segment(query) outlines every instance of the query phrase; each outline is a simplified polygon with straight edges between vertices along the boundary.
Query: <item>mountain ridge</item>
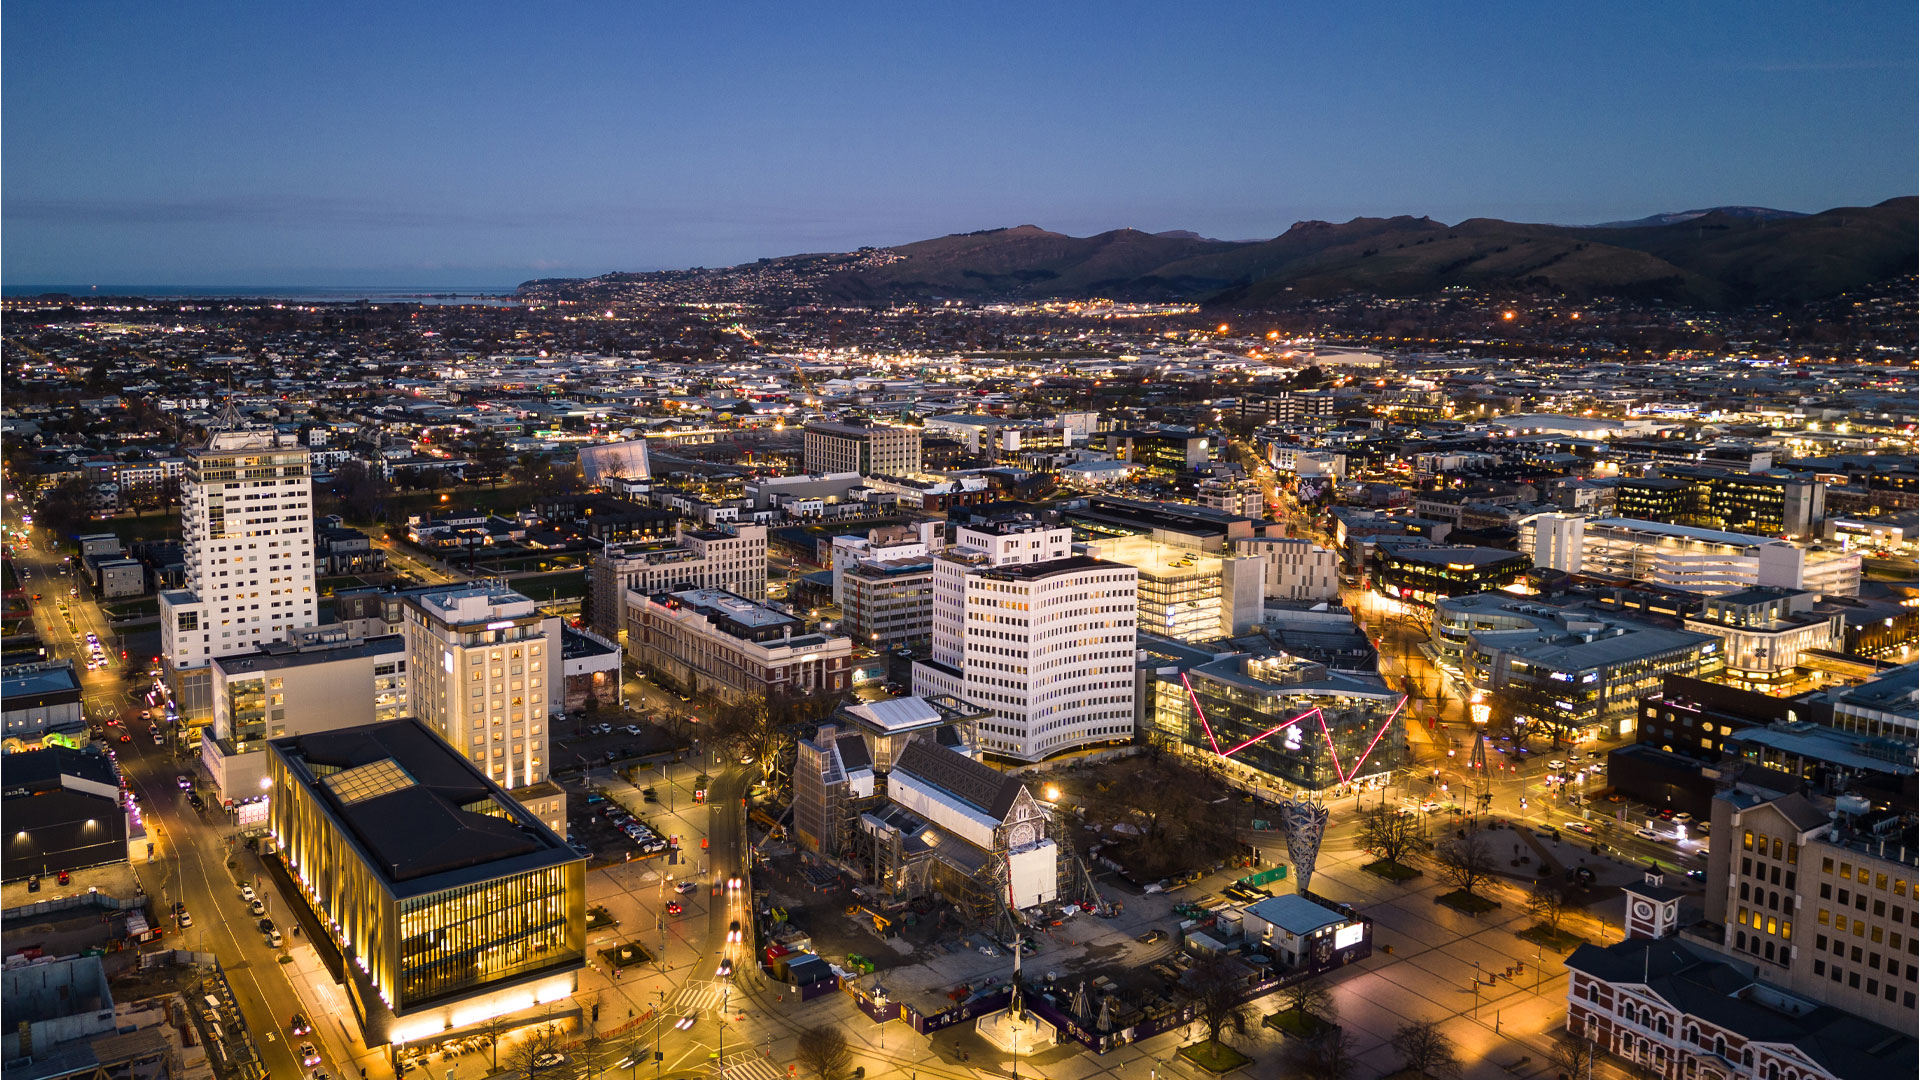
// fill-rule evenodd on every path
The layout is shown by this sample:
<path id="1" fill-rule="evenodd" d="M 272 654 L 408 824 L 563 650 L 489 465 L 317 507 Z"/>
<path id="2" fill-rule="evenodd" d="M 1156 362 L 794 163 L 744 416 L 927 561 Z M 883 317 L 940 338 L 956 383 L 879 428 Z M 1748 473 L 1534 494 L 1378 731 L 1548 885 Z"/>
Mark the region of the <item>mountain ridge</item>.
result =
<path id="1" fill-rule="evenodd" d="M 1303 219 L 1267 241 L 1223 241 L 1180 230 L 1149 233 L 1125 227 L 1079 238 L 1030 224 L 953 234 L 887 247 L 777 257 L 726 268 L 613 274 L 587 279 L 537 279 L 520 285 L 522 295 L 608 299 L 718 298 L 765 303 L 884 303 L 899 300 L 1108 299 L 1142 301 L 1193 301 L 1221 307 L 1259 307 L 1351 293 L 1412 298 L 1458 288 L 1661 301 L 1709 309 L 1764 302 L 1800 303 L 1916 271 L 1916 196 L 1900 196 L 1869 207 L 1840 207 L 1808 215 L 1757 207 L 1721 207 L 1592 226 L 1566 226 L 1474 218 L 1450 225 L 1425 216 L 1357 217 L 1342 223 Z"/>

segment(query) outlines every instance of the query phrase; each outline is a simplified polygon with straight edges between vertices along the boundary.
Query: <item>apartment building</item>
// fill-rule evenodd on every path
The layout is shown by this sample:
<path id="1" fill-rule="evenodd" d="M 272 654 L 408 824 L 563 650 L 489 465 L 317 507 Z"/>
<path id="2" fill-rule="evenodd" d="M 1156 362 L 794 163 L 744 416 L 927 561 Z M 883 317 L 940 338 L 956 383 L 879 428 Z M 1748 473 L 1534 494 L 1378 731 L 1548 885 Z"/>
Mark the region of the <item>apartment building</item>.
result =
<path id="1" fill-rule="evenodd" d="M 213 658 L 251 652 L 263 643 L 287 639 L 292 631 L 316 624 L 312 495 L 309 454 L 291 435 L 244 430 L 215 432 L 206 447 L 189 451 L 181 505 L 186 587 L 159 593 L 163 660 L 184 723 L 203 724 L 211 719 L 213 706 L 209 666 Z"/>
<path id="2" fill-rule="evenodd" d="M 820 421 L 806 424 L 803 435 L 803 463 L 807 473 L 855 472 L 864 475 L 907 476 L 921 472 L 923 467 L 922 433 L 919 428 L 881 424 Z"/>
<path id="3" fill-rule="evenodd" d="M 803 620 L 720 589 L 689 589 L 650 595 L 628 593 L 626 650 L 633 662 L 689 694 L 701 694 L 736 703 L 781 696 L 849 690 L 851 683 L 852 643 L 847 637 L 807 632 Z"/>
<path id="4" fill-rule="evenodd" d="M 1138 571 L 1132 567 L 1071 552 L 1072 528 L 1049 526 L 1026 515 L 1009 515 L 958 525 L 953 545 L 934 560 L 932 658 L 914 664 L 913 687 L 917 696 L 949 695 L 993 711 L 977 725 L 982 750 L 1030 762 L 1082 745 L 1130 740 L 1135 729 L 1135 664 Z"/>
<path id="5" fill-rule="evenodd" d="M 672 541 L 607 545 L 596 552 L 591 569 L 589 625 L 605 638 L 617 641 L 624 628 L 627 592 L 647 594 L 685 588 L 718 588 L 758 601 L 767 599 L 767 527 L 743 524 L 730 529 L 677 529 Z"/>

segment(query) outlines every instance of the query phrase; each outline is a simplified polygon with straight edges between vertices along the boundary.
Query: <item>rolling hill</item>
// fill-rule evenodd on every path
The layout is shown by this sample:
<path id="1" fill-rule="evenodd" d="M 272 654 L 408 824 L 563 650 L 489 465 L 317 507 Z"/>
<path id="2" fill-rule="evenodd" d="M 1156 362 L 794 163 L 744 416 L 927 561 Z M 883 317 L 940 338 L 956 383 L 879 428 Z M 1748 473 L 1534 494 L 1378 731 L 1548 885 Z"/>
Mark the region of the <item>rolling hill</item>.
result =
<path id="1" fill-rule="evenodd" d="M 1126 229 L 1077 238 L 1030 225 L 955 235 L 853 253 L 788 256 L 724 269 L 612 275 L 586 280 L 528 282 L 522 293 L 669 297 L 680 294 L 773 302 L 884 302 L 897 299 L 1109 298 L 1119 300 L 1193 300 L 1219 306 L 1256 308 L 1349 293 L 1418 297 L 1457 287 L 1589 297 L 1653 299 L 1706 308 L 1811 300 L 1916 271 L 1916 198 L 1908 195 L 1868 207 L 1839 208 L 1807 216 L 1735 206 L 1584 228 L 1474 218 L 1451 226 L 1425 217 L 1357 218 L 1344 223 L 1301 221 L 1270 241 L 1219 241 L 1180 230 L 1153 234 Z"/>

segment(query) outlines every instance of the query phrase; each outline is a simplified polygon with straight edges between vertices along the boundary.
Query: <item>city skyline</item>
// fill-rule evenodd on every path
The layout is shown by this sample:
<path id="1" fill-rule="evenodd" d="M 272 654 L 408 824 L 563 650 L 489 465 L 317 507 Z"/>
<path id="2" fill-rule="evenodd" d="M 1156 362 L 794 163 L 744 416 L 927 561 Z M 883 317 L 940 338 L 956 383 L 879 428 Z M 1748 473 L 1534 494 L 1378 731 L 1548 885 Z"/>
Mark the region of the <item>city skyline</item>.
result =
<path id="1" fill-rule="evenodd" d="M 709 266 L 1030 223 L 1078 236 L 1127 227 L 1241 239 L 1274 237 L 1295 221 L 1403 214 L 1583 224 L 1719 205 L 1760 205 L 1810 213 L 1914 192 L 1913 11 L 1880 3 L 1843 19 L 1785 9 L 1702 9 L 1680 15 L 1592 14 L 1578 24 L 1522 5 L 1349 13 L 1250 7 L 1169 26 L 1138 9 L 804 19 L 772 8 L 698 14 L 599 8 L 564 22 L 512 9 L 361 11 L 358 17 L 134 10 L 81 26 L 56 7 L 10 7 L 5 48 L 7 284 L 510 286 L 528 278 Z"/>

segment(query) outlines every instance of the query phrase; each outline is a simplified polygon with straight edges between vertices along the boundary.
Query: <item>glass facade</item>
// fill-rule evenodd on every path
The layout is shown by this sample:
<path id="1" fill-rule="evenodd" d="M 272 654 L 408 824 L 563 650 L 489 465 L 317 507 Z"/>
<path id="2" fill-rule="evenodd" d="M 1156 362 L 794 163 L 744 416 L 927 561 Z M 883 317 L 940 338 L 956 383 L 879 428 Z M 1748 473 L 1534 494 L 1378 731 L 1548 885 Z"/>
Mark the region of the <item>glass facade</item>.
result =
<path id="1" fill-rule="evenodd" d="M 1242 656 L 1206 664 L 1180 675 L 1163 673 L 1153 682 L 1153 735 L 1162 746 L 1261 785 L 1323 790 L 1380 776 L 1406 764 L 1405 734 L 1393 719 L 1403 699 L 1376 679 L 1351 678 L 1352 687 L 1339 686 L 1347 677 L 1326 677 L 1325 670 L 1289 657 L 1258 658 Z"/>
<path id="2" fill-rule="evenodd" d="M 1531 566 L 1531 560 L 1524 554 L 1509 553 L 1504 557 L 1483 555 L 1494 549 L 1469 549 L 1473 555 L 1447 556 L 1447 549 L 1416 549 L 1403 552 L 1380 552 L 1372 576 L 1375 590 L 1385 596 L 1423 607 L 1432 607 L 1437 600 L 1499 590 L 1519 580 Z"/>
<path id="3" fill-rule="evenodd" d="M 398 906 L 400 927 L 399 958 L 401 1002 L 416 1003 L 536 972 L 581 955 L 577 940 L 570 955 L 568 867 L 561 866 L 402 901 Z"/>

